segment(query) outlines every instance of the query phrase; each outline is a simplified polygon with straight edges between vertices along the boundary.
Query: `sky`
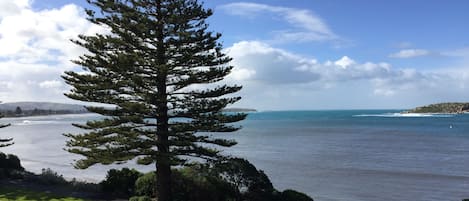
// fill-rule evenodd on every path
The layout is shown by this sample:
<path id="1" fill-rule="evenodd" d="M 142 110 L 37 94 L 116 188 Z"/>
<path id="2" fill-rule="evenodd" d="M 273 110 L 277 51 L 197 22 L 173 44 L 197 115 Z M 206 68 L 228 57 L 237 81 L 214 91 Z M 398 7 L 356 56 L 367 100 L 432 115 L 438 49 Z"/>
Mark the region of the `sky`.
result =
<path id="1" fill-rule="evenodd" d="M 227 82 L 243 85 L 243 90 L 237 94 L 243 98 L 235 107 L 246 107 L 261 110 L 311 110 L 334 109 L 404 109 L 439 102 L 469 102 L 469 17 L 469 1 L 461 0 L 446 1 L 442 0 L 355 0 L 351 1 L 335 0 L 258 0 L 252 1 L 206 0 L 203 5 L 214 10 L 214 15 L 209 18 L 210 29 L 223 35 L 221 39 L 225 52 L 232 58 L 233 72 L 226 78 Z M 4 102 L 25 101 L 46 101 L 76 103 L 62 95 L 70 89 L 59 76 L 65 71 L 72 70 L 79 71 L 80 67 L 69 62 L 86 52 L 69 41 L 79 34 L 92 35 L 106 30 L 87 21 L 82 7 L 89 7 L 85 0 L 0 0 L 0 100 Z"/>

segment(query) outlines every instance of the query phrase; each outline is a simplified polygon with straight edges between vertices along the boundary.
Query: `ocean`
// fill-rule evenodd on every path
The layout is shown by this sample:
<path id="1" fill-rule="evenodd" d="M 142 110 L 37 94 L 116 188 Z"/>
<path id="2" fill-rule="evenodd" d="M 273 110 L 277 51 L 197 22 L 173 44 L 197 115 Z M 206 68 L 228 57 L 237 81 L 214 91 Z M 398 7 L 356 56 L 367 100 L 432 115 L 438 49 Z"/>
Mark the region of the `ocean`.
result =
<path id="1" fill-rule="evenodd" d="M 224 149 L 224 153 L 245 158 L 267 174 L 275 187 L 281 190 L 292 189 L 304 192 L 313 197 L 315 201 L 375 201 L 379 200 L 394 201 L 438 201 L 461 200 L 469 197 L 469 114 L 455 115 L 435 115 L 399 114 L 400 110 L 332 110 L 328 111 L 279 111 L 250 113 L 247 119 L 241 123 L 243 129 L 234 133 L 216 134 L 221 137 L 235 139 L 239 145 Z M 103 179 L 108 169 L 122 167 L 117 165 L 106 166 L 98 165 L 85 170 L 74 170 L 72 162 L 81 157 L 64 151 L 66 138 L 61 133 L 76 133 L 81 131 L 70 124 L 100 117 L 89 114 L 15 118 L 2 118 L 0 122 L 8 122 L 13 125 L 0 130 L 0 136 L 14 138 L 16 144 L 0 151 L 18 155 L 22 161 L 23 166 L 28 170 L 39 173 L 42 168 L 50 168 L 67 178 L 79 178 L 94 181 Z M 138 166 L 131 163 L 123 166 L 131 166 L 143 171 L 150 171 L 153 167 Z"/>

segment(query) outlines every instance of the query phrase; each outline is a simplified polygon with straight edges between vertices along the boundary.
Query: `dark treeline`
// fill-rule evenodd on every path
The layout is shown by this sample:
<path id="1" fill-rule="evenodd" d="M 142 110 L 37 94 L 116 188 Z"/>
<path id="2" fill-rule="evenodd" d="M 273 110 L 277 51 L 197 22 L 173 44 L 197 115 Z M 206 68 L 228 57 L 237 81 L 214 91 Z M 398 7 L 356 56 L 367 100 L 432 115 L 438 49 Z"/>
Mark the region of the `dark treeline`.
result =
<path id="1" fill-rule="evenodd" d="M 34 116 L 50 115 L 69 114 L 78 114 L 87 113 L 87 111 L 67 110 L 53 110 L 49 109 L 49 110 L 42 109 L 38 109 L 36 108 L 32 110 L 23 110 L 19 107 L 17 107 L 16 110 L 0 110 L 0 113 L 5 117 L 15 117 Z"/>

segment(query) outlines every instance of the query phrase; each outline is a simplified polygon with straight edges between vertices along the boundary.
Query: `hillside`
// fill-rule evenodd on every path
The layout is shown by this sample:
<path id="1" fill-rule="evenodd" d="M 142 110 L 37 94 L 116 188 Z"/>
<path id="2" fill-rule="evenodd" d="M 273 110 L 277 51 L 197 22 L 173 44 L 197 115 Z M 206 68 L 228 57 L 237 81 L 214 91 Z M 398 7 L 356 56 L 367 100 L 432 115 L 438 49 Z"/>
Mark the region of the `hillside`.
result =
<path id="1" fill-rule="evenodd" d="M 405 113 L 465 113 L 469 112 L 469 103 L 440 103 L 436 104 L 431 104 L 426 106 L 418 107 L 414 109 L 406 111 Z"/>
<path id="2" fill-rule="evenodd" d="M 56 114 L 64 114 L 85 113 L 87 112 L 83 105 L 73 104 L 56 103 L 46 102 L 11 102 L 9 103 L 4 103 L 0 104 L 0 112 L 8 117 L 23 116 L 47 115 Z"/>
<path id="3" fill-rule="evenodd" d="M 226 112 L 257 112 L 257 110 L 256 109 L 244 108 L 226 108 L 221 111 Z"/>

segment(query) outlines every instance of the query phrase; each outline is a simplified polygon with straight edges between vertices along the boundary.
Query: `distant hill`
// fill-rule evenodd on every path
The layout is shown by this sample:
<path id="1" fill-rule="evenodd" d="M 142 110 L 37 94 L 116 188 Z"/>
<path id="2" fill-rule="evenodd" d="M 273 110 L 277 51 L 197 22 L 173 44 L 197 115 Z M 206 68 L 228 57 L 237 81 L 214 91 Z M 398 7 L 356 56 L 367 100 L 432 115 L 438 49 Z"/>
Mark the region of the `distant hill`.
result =
<path id="1" fill-rule="evenodd" d="M 226 112 L 257 112 L 257 110 L 256 109 L 242 108 L 228 108 L 224 109 L 221 111 Z"/>
<path id="2" fill-rule="evenodd" d="M 84 107 L 84 105 L 72 104 L 57 103 L 45 102 L 12 102 L 8 103 L 0 103 L 0 112 L 6 116 L 10 117 L 19 116 L 30 116 L 41 115 L 62 114 L 67 114 L 84 113 L 88 112 Z"/>
<path id="3" fill-rule="evenodd" d="M 468 113 L 469 111 L 469 103 L 461 103 L 455 102 L 457 103 L 445 103 L 431 104 L 426 106 L 418 107 L 414 109 L 406 111 L 404 112 L 407 113 L 459 113 L 457 114 L 464 113 Z"/>

